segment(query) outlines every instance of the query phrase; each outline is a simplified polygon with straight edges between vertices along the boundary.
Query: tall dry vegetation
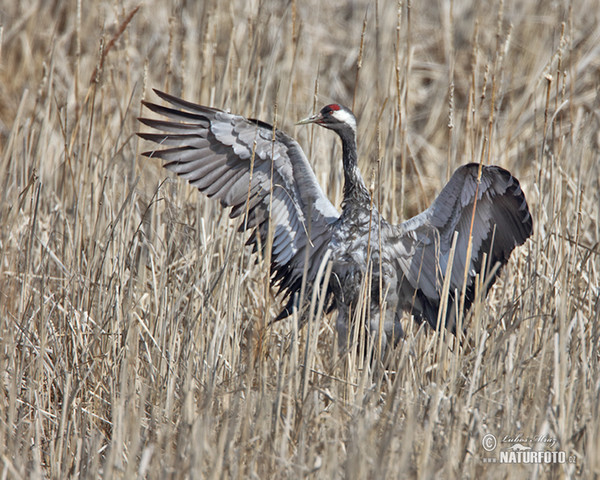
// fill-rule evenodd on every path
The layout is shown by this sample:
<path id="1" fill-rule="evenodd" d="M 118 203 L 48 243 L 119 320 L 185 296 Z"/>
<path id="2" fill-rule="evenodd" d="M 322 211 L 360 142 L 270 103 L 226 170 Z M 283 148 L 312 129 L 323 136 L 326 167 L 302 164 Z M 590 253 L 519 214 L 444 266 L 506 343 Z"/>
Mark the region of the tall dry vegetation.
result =
<path id="1" fill-rule="evenodd" d="M 600 180 L 599 142 L 600 6 L 597 1 L 559 2 L 545 0 L 472 5 L 468 2 L 351 2 L 208 1 L 170 7 L 148 0 L 135 13 L 131 2 L 5 2 L 0 9 L 0 459 L 2 478 L 134 478 L 302 477 L 327 478 L 600 476 L 599 259 Z M 278 309 L 263 260 L 250 256 L 226 211 L 163 172 L 158 162 L 140 158 L 137 118 L 143 96 L 156 101 L 149 87 L 157 87 L 189 99 L 270 121 L 299 139 L 332 201 L 341 200 L 342 179 L 339 146 L 330 132 L 295 127 L 293 123 L 331 100 L 353 106 L 359 120 L 360 163 L 383 211 L 396 222 L 428 206 L 456 166 L 471 160 L 501 164 L 521 179 L 535 222 L 535 236 L 516 252 L 486 301 L 474 306 L 463 345 L 406 321 L 407 334 L 387 369 L 369 365 L 354 352 L 340 359 L 330 318 L 321 316 L 299 332 L 292 321 L 265 328 Z M 481 441 L 488 432 L 499 438 L 520 433 L 525 436 L 546 435 L 576 463 L 545 465 L 497 465 L 482 460 L 499 454 L 485 452 Z"/>

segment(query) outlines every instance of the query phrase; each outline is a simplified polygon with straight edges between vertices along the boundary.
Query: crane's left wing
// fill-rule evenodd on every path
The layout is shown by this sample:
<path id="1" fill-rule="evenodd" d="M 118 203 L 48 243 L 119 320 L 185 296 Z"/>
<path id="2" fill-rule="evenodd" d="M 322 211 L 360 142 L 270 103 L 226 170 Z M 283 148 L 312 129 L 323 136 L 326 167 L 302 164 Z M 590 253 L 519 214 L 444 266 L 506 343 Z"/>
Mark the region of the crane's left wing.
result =
<path id="1" fill-rule="evenodd" d="M 486 273 L 489 289 L 494 282 L 500 267 L 506 264 L 513 249 L 532 235 L 532 220 L 525 197 L 516 178 L 503 168 L 496 166 L 483 166 L 479 183 L 478 180 L 479 164 L 468 164 L 458 168 L 432 205 L 422 213 L 393 228 L 387 242 L 394 250 L 398 267 L 403 278 L 401 297 L 404 301 L 403 308 L 412 311 L 416 318 L 426 320 L 435 328 L 440 304 L 443 282 L 447 272 L 454 233 L 459 232 L 450 273 L 450 300 L 446 319 L 442 321 L 450 330 L 455 331 L 455 293 L 461 294 L 467 268 L 467 280 L 465 294 L 465 309 L 469 308 L 475 297 L 475 276 L 481 271 L 484 255 L 488 255 Z M 471 255 L 467 257 L 470 232 L 472 236 Z"/>
<path id="2" fill-rule="evenodd" d="M 333 229 L 332 225 L 339 217 L 339 213 L 323 192 L 305 155 L 296 141 L 284 133 L 263 122 L 188 102 L 155 89 L 156 94 L 171 105 L 169 107 L 143 101 L 146 107 L 169 120 L 139 118 L 142 123 L 162 133 L 138 133 L 140 137 L 168 148 L 145 151 L 144 156 L 162 158 L 164 167 L 176 173 L 208 196 L 218 198 L 223 206 L 232 208 L 230 215 L 233 219 L 247 212 L 247 217 L 239 229 L 254 229 L 249 241 L 256 246 L 259 240 L 266 243 L 270 220 L 273 233 L 271 265 L 272 280 L 289 299 L 289 303 L 278 318 L 283 318 L 291 313 L 295 293 L 299 292 L 306 260 L 309 283 L 314 280 L 320 263 L 329 245 Z"/>

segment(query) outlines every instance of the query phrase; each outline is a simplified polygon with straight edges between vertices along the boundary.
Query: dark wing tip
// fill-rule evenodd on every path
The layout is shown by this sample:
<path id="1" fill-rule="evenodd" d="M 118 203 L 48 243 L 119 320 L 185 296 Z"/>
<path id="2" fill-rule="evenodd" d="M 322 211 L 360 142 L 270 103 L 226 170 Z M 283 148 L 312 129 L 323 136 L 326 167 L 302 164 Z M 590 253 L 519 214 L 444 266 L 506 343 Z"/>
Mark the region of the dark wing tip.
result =
<path id="1" fill-rule="evenodd" d="M 136 132 L 136 135 L 141 138 L 145 140 L 153 141 L 156 143 L 160 143 L 156 140 L 160 136 L 164 138 L 166 134 L 160 134 L 141 132 Z"/>
<path id="2" fill-rule="evenodd" d="M 161 114 L 160 109 L 167 108 L 149 101 L 143 100 L 142 100 L 141 104 L 150 110 Z"/>
<path id="3" fill-rule="evenodd" d="M 172 104 L 176 104 L 184 101 L 177 97 L 155 88 L 152 88 L 156 95 L 157 95 L 162 99 Z"/>
<path id="4" fill-rule="evenodd" d="M 518 209 L 516 213 L 517 214 L 521 224 L 521 230 L 517 233 L 521 234 L 516 239 L 517 245 L 522 245 L 533 233 L 533 220 L 529 210 L 529 207 L 524 193 L 517 178 L 511 175 L 510 178 L 511 182 L 508 187 L 510 193 L 515 199 L 518 204 Z"/>
<path id="5" fill-rule="evenodd" d="M 192 112 L 196 114 L 209 113 L 213 114 L 215 113 L 222 112 L 222 110 L 215 108 L 202 105 L 184 100 L 180 98 L 157 89 L 152 90 L 163 100 L 174 106 L 181 108 L 189 112 Z M 144 101 L 141 103 L 146 104 Z"/>
<path id="6" fill-rule="evenodd" d="M 514 246 L 520 246 L 533 234 L 533 220 L 531 216 L 525 194 L 521 188 L 519 180 L 507 170 L 497 165 L 483 166 L 482 177 L 488 174 L 492 184 L 495 184 L 491 192 L 492 197 L 496 198 L 493 202 L 498 202 L 500 208 L 504 211 L 503 215 L 506 219 L 510 219 L 509 225 L 511 225 L 510 232 L 502 232 L 503 234 L 512 236 L 514 242 Z M 468 164 L 473 167 L 472 171 L 475 176 L 475 168 L 479 164 Z M 500 185 L 495 182 L 494 177 L 502 180 Z"/>
<path id="7" fill-rule="evenodd" d="M 171 110 L 166 107 L 144 100 L 142 100 L 142 105 L 152 111 L 160 114 L 164 114 L 164 110 Z"/>

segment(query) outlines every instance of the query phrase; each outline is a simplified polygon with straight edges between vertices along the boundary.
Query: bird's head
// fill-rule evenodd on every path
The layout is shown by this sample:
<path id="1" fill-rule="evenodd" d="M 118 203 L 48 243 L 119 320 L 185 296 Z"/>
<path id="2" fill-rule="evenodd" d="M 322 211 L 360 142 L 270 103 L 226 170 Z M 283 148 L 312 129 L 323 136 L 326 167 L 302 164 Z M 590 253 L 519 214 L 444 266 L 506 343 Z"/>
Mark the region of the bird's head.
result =
<path id="1" fill-rule="evenodd" d="M 356 130 L 356 120 L 351 110 L 338 104 L 331 104 L 322 108 L 319 113 L 297 122 L 298 125 L 314 123 L 321 126 L 329 129 L 338 131 L 350 128 L 355 134 Z"/>

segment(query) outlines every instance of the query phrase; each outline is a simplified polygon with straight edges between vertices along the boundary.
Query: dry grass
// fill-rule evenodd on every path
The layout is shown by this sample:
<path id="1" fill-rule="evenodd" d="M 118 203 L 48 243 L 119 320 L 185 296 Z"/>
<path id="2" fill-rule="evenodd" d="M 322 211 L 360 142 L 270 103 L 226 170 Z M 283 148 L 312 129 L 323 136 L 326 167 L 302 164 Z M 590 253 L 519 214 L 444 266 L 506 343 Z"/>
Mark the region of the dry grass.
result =
<path id="1" fill-rule="evenodd" d="M 598 93 L 600 66 L 599 2 L 573 2 L 572 8 L 551 0 L 473 4 L 467 1 L 439 2 L 353 2 L 208 1 L 170 7 L 148 0 L 125 26 L 134 2 L 41 2 L 25 0 L 0 6 L 0 468 L 3 478 L 215 478 L 574 477 L 600 476 L 600 261 L 600 103 Z M 342 179 L 339 147 L 330 132 L 293 126 L 293 122 L 333 99 L 354 107 L 359 119 L 359 148 L 363 172 L 370 181 L 380 160 L 381 209 L 396 222 L 427 206 L 457 165 L 474 160 L 501 164 L 521 179 L 534 219 L 535 236 L 516 252 L 489 297 L 468 315 L 468 341 L 458 348 L 451 340 L 406 322 L 408 337 L 395 353 L 390 369 L 371 368 L 360 358 L 338 358 L 331 318 L 321 317 L 298 333 L 292 321 L 264 328 L 280 306 L 269 287 L 266 265 L 248 254 L 226 211 L 163 172 L 158 162 L 140 158 L 141 142 L 135 137 L 141 97 L 152 97 L 150 86 L 275 123 L 299 138 L 329 196 L 339 203 Z M 501 438 L 521 432 L 524 436 L 547 435 L 575 462 L 540 466 L 486 464 L 482 440 L 489 432 Z"/>

